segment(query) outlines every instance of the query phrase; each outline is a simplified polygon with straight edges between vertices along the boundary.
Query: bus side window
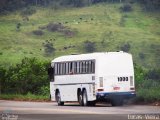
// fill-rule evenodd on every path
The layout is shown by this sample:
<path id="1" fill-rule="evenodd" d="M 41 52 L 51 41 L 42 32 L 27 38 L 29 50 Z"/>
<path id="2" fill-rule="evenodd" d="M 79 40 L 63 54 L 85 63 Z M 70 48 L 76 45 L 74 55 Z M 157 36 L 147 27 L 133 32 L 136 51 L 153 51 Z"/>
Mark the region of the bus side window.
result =
<path id="1" fill-rule="evenodd" d="M 89 61 L 89 66 L 88 64 L 89 69 L 88 67 L 88 72 L 91 73 L 91 61 Z"/>
<path id="2" fill-rule="evenodd" d="M 79 65 L 79 73 L 82 74 L 82 68 L 83 70 L 82 62 L 82 60 Z"/>
<path id="3" fill-rule="evenodd" d="M 86 73 L 86 63 L 87 62 L 83 61 L 83 73 Z"/>
<path id="4" fill-rule="evenodd" d="M 84 73 L 84 66 L 85 68 L 84 64 L 86 63 L 82 62 L 82 73 Z"/>
<path id="5" fill-rule="evenodd" d="M 77 64 L 77 74 L 79 74 L 80 65 L 78 61 Z"/>
<path id="6" fill-rule="evenodd" d="M 59 73 L 60 67 L 58 62 L 57 65 L 57 75 L 59 75 L 60 71 Z"/>
<path id="7" fill-rule="evenodd" d="M 63 73 L 65 76 L 66 72 L 66 63 L 63 63 Z"/>
<path id="8" fill-rule="evenodd" d="M 89 73 L 89 61 L 86 61 L 86 73 Z"/>
<path id="9" fill-rule="evenodd" d="M 69 72 L 68 71 L 69 66 L 68 68 L 69 64 L 70 63 L 66 62 L 66 76 Z"/>
<path id="10" fill-rule="evenodd" d="M 95 73 L 95 61 L 91 61 L 91 73 Z"/>
<path id="11" fill-rule="evenodd" d="M 48 67 L 48 73 L 50 81 L 54 81 L 54 68 L 50 67 L 49 69 Z"/>
<path id="12" fill-rule="evenodd" d="M 74 73 L 77 74 L 77 62 L 74 62 Z"/>
<path id="13" fill-rule="evenodd" d="M 73 66 L 73 62 L 70 62 L 69 67 L 69 74 L 73 74 L 73 69 L 74 71 Z"/>
<path id="14" fill-rule="evenodd" d="M 54 67 L 55 65 L 54 69 L 55 67 L 54 74 L 57 75 L 57 63 L 55 63 Z"/>
<path id="15" fill-rule="evenodd" d="M 60 75 L 63 75 L 63 63 L 60 63 L 60 71 L 61 69 Z"/>

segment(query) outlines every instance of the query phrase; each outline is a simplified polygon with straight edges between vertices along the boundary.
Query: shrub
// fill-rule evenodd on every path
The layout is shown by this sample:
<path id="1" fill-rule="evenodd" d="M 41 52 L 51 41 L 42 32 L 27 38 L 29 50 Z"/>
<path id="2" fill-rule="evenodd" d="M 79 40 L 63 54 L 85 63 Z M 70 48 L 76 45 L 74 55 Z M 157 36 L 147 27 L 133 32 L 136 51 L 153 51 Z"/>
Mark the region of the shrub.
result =
<path id="1" fill-rule="evenodd" d="M 17 23 L 16 26 L 17 31 L 19 31 L 21 26 L 21 23 Z"/>
<path id="2" fill-rule="evenodd" d="M 131 12 L 133 10 L 131 5 L 129 4 L 124 4 L 124 5 L 120 7 L 120 10 L 123 12 Z"/>
<path id="3" fill-rule="evenodd" d="M 43 44 L 44 49 L 45 51 L 45 55 L 48 55 L 46 56 L 53 54 L 56 49 L 53 47 L 53 43 L 47 41 L 47 42 Z"/>
<path id="4" fill-rule="evenodd" d="M 85 52 L 92 53 L 90 52 L 95 52 L 96 50 L 95 42 L 92 42 L 87 40 L 87 41 L 84 42 L 84 48 Z"/>
<path id="5" fill-rule="evenodd" d="M 153 80 L 151 80 L 145 79 L 142 84 L 141 87 L 141 88 L 148 89 L 158 87 L 160 87 L 160 85 L 157 81 Z"/>
<path id="6" fill-rule="evenodd" d="M 152 69 L 148 71 L 147 76 L 148 79 L 157 80 L 159 80 L 160 82 L 160 70 L 156 69 Z"/>
<path id="7" fill-rule="evenodd" d="M 76 32 L 69 29 L 65 29 L 60 31 L 61 32 L 65 35 L 63 36 L 69 37 L 73 37 L 74 36 Z"/>
<path id="8" fill-rule="evenodd" d="M 49 96 L 50 92 L 49 84 L 47 85 L 45 85 L 40 88 L 38 94 L 41 95 L 45 96 Z"/>
<path id="9" fill-rule="evenodd" d="M 45 33 L 41 30 L 35 30 L 31 32 L 35 35 L 39 35 L 40 36 L 44 34 Z"/>
<path id="10" fill-rule="evenodd" d="M 137 91 L 137 95 L 136 102 L 152 102 L 159 101 L 160 99 L 160 92 L 159 91 L 160 87 L 155 87 L 157 88 L 152 87 L 154 88 L 147 89 L 141 88 L 143 89 L 138 89 Z"/>
<path id="11" fill-rule="evenodd" d="M 135 83 L 137 88 L 138 86 L 138 88 L 142 86 L 144 82 L 144 81 L 146 78 L 147 71 L 146 71 L 143 69 L 141 69 L 143 68 L 135 64 L 134 66 L 135 76 Z"/>
<path id="12" fill-rule="evenodd" d="M 38 59 L 34 58 L 23 58 L 21 62 L 21 63 L 15 65 L 17 66 L 10 66 L 6 73 L 5 78 L 3 82 L 3 93 L 10 93 L 27 94 L 29 92 L 35 94 L 37 94 L 41 87 L 49 84 L 49 80 L 47 83 L 47 78 L 48 78 L 46 70 L 47 68 L 48 63 L 39 61 Z"/>
<path id="13" fill-rule="evenodd" d="M 159 93 L 160 86 L 160 82 L 154 79 L 157 78 L 157 74 L 158 75 L 156 71 L 154 70 L 148 70 L 150 71 L 145 70 L 141 67 L 137 65 L 133 65 L 135 66 L 135 76 L 136 92 L 137 96 L 135 100 L 135 102 L 152 102 L 159 101 L 160 99 L 160 91 Z M 150 76 L 150 78 L 151 78 L 153 79 L 148 79 L 149 78 L 148 76 Z M 155 74 L 156 72 L 156 75 L 151 75 L 154 74 Z"/>
<path id="14" fill-rule="evenodd" d="M 129 52 L 129 51 L 131 47 L 132 46 L 128 43 L 124 43 L 126 44 L 121 45 L 120 49 L 125 52 Z"/>
<path id="15" fill-rule="evenodd" d="M 58 31 L 65 28 L 64 27 L 62 24 L 53 23 L 49 23 L 46 27 L 48 31 L 53 32 Z"/>

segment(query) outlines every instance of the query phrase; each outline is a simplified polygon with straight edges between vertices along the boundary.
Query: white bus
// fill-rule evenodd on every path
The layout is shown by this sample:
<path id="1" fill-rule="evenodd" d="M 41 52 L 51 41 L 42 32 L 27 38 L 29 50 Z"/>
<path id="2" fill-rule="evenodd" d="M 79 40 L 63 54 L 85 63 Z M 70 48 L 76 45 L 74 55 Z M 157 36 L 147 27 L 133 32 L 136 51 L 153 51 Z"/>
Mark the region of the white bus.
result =
<path id="1" fill-rule="evenodd" d="M 134 71 L 133 65 L 132 56 L 131 54 L 120 51 L 121 52 L 105 52 L 85 54 L 74 55 L 70 55 L 59 57 L 55 59 L 51 62 L 51 68 L 48 69 L 48 73 L 50 78 L 50 96 L 52 101 L 57 101 L 58 105 L 64 105 L 64 102 L 73 101 L 78 101 L 81 106 L 94 105 L 98 101 L 103 101 L 110 102 L 114 106 L 118 106 L 123 104 L 123 100 L 131 98 L 135 96 Z"/>

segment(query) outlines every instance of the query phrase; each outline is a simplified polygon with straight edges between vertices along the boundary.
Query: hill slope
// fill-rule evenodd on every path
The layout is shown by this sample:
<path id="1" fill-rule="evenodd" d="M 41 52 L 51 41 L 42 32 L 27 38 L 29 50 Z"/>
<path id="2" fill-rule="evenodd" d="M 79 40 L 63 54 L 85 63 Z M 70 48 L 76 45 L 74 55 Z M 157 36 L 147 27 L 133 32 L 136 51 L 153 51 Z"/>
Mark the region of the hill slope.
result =
<path id="1" fill-rule="evenodd" d="M 0 64 L 6 65 L 16 63 L 25 57 L 36 57 L 41 59 L 50 60 L 58 56 L 66 54 L 77 53 L 85 53 L 86 51 L 83 46 L 87 43 L 84 41 L 89 41 L 95 45 L 95 51 L 111 51 L 124 50 L 129 52 L 133 54 L 134 61 L 139 64 L 145 67 L 160 67 L 160 16 L 156 13 L 147 13 L 143 12 L 137 4 L 132 4 L 133 11 L 129 12 L 121 12 L 119 8 L 124 4 L 98 4 L 87 7 L 79 8 L 63 8 L 56 10 L 51 7 L 45 8 L 33 8 L 37 11 L 35 13 L 27 17 L 23 15 L 21 11 L 17 11 L 13 13 L 6 15 L 0 16 L 0 46 L 1 50 L 0 55 Z"/>

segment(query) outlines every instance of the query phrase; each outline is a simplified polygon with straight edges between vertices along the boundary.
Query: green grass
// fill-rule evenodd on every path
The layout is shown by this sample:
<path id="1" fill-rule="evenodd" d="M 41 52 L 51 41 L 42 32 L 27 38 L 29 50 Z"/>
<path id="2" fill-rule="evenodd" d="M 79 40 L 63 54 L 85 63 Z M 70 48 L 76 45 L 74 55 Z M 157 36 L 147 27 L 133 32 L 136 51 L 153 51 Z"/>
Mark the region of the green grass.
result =
<path id="1" fill-rule="evenodd" d="M 50 101 L 49 96 L 40 95 L 36 95 L 28 93 L 27 95 L 15 94 L 0 94 L 0 99 L 7 100 L 13 100 L 28 101 Z"/>
<path id="2" fill-rule="evenodd" d="M 14 64 L 18 62 L 25 57 L 36 57 L 40 59 L 50 60 L 55 57 L 60 56 L 65 54 L 78 53 L 84 53 L 83 46 L 82 46 L 84 41 L 88 40 L 96 42 L 97 51 L 115 51 L 119 50 L 120 46 L 127 42 L 131 44 L 131 48 L 129 52 L 133 54 L 134 61 L 139 64 L 145 67 L 160 67 L 160 58 L 159 54 L 160 41 L 160 18 L 158 14 L 148 13 L 143 12 L 138 4 L 133 4 L 133 11 L 128 13 L 120 12 L 119 7 L 123 4 L 98 4 L 87 7 L 79 8 L 62 8 L 58 10 L 51 9 L 50 7 L 46 8 L 37 7 L 36 10 L 37 12 L 29 17 L 29 21 L 24 21 L 19 11 L 14 12 L 7 15 L 0 16 L 0 46 L 1 50 L 0 59 L 0 64 L 6 65 L 10 64 Z M 43 29 L 44 35 L 40 36 L 33 35 L 32 32 L 34 30 L 38 30 L 39 27 L 46 26 L 49 22 L 61 23 L 65 26 L 73 30 L 76 30 L 77 32 L 74 36 L 70 37 L 66 37 L 62 34 L 57 32 L 50 32 Z M 55 53 L 49 56 L 44 56 L 44 48 L 42 44 L 47 40 L 51 40 L 49 39 L 54 38 L 57 40 L 53 42 L 56 49 Z M 68 46 L 70 45 L 74 45 L 77 47 L 64 50 L 63 49 L 64 46 Z M 21 26 L 19 31 L 17 31 L 16 26 L 19 22 L 23 26 Z M 139 58 L 139 53 L 144 53 L 145 57 L 144 59 Z M 151 48 L 152 43 L 154 45 L 159 45 L 157 48 Z M 103 46 L 100 42 L 105 39 L 105 43 Z M 82 20 L 79 19 L 82 18 Z"/>

